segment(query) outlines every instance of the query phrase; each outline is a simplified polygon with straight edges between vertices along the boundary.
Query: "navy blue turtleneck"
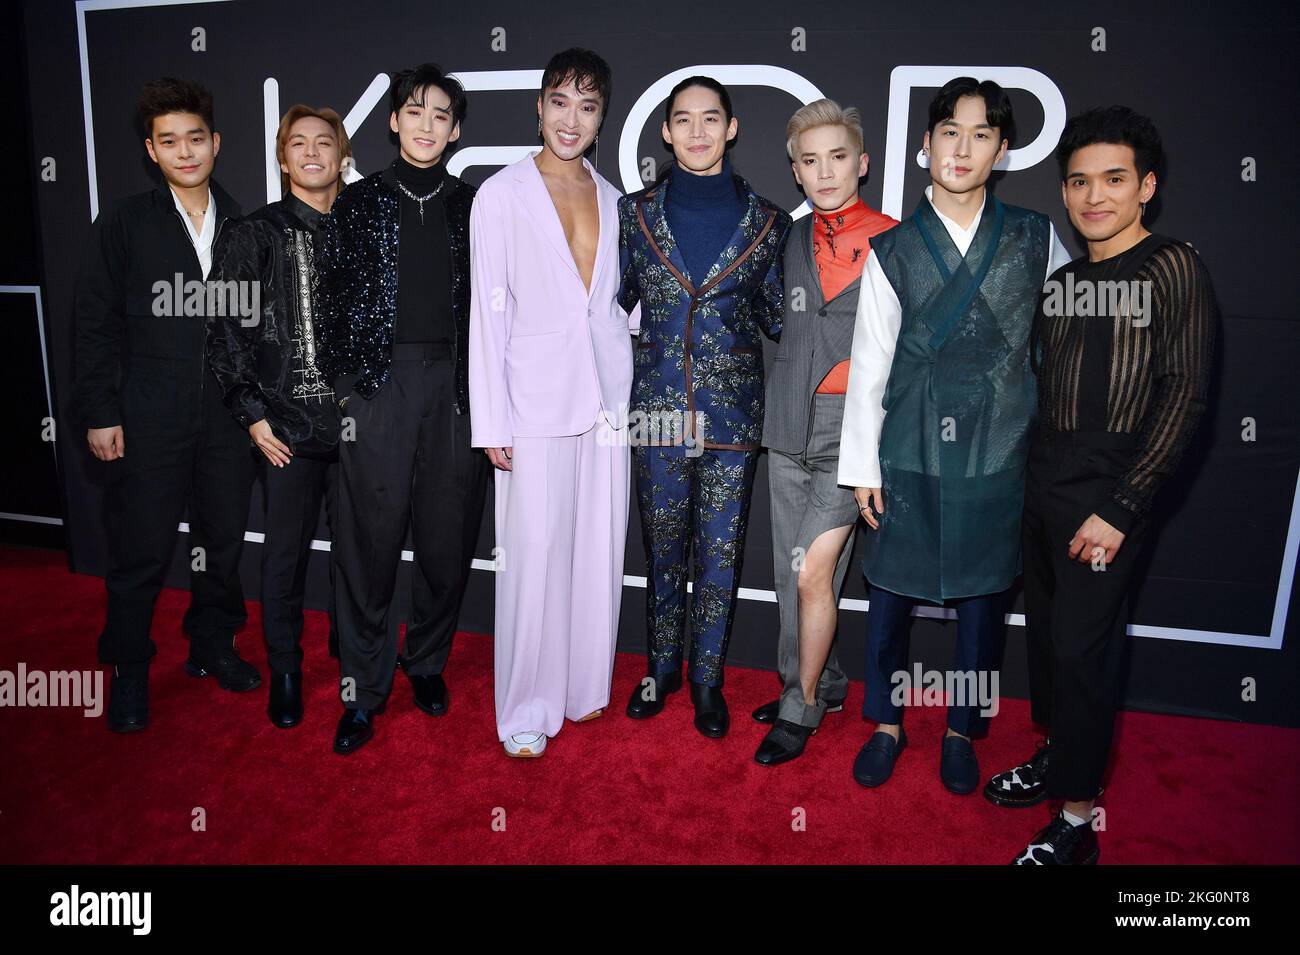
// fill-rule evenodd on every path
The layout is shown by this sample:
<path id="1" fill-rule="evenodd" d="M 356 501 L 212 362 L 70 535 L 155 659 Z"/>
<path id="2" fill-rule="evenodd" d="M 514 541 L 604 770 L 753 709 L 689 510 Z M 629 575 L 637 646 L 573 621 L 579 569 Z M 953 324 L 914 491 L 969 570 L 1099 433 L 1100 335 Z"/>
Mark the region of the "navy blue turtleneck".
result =
<path id="1" fill-rule="evenodd" d="M 665 198 L 665 213 L 668 225 L 686 263 L 689 278 L 697 288 L 704 283 L 706 276 L 734 233 L 748 206 L 737 190 L 729 160 L 724 158 L 720 173 L 713 175 L 695 175 L 678 166 L 670 173 Z"/>

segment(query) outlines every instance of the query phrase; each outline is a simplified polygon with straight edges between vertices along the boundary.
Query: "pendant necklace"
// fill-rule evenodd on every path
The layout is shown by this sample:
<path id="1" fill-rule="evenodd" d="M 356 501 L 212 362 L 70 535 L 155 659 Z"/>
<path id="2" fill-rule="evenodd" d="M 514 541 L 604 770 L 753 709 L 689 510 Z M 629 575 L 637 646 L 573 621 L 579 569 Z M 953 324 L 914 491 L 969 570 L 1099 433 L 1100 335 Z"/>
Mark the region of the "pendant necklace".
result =
<path id="1" fill-rule="evenodd" d="M 423 208 L 424 202 L 436 196 L 446 182 L 445 178 L 433 191 L 422 197 L 415 195 L 409 190 L 399 181 L 397 183 L 399 190 L 409 198 L 417 203 L 421 224 L 423 224 Z"/>

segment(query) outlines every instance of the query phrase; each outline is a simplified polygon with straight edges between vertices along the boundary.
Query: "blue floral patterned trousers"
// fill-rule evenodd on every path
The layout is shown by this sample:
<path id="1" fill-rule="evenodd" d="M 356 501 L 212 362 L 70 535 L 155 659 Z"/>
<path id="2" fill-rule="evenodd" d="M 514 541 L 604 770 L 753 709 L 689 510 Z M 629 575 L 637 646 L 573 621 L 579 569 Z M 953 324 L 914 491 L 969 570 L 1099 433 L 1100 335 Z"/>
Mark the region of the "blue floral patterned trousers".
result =
<path id="1" fill-rule="evenodd" d="M 723 666 L 735 608 L 753 482 L 759 451 L 709 449 L 639 445 L 634 447 L 634 463 L 647 565 L 647 632 L 651 674 L 660 675 L 680 671 L 686 634 L 688 548 L 694 570 L 689 680 L 703 685 L 720 686 L 723 682 Z"/>

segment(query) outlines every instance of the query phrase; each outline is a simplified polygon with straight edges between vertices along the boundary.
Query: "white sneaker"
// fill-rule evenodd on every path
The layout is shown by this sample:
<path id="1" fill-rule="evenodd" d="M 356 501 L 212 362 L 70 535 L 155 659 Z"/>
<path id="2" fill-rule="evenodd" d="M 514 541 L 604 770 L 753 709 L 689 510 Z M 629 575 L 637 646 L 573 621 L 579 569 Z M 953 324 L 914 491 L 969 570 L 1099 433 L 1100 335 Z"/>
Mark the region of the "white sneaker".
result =
<path id="1" fill-rule="evenodd" d="M 521 732 L 510 736 L 503 743 L 506 754 L 511 757 L 532 758 L 541 756 L 545 750 L 547 742 L 546 734 L 541 732 Z"/>

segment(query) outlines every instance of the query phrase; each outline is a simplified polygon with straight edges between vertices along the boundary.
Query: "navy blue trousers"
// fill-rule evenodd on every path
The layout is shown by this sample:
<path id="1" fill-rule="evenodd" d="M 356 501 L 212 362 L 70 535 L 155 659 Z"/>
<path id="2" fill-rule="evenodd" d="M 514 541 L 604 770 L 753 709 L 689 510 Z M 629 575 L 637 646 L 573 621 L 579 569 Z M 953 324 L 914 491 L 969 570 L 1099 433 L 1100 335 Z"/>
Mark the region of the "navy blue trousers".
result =
<path id="1" fill-rule="evenodd" d="M 863 711 L 864 719 L 887 724 L 902 723 L 904 708 L 891 700 L 895 686 L 895 673 L 907 673 L 914 689 L 924 689 L 915 685 L 914 672 L 909 669 L 909 643 L 910 615 L 918 600 L 873 586 L 869 590 L 869 606 L 867 626 L 866 689 Z M 993 670 L 1000 656 L 1006 592 L 950 600 L 957 613 L 957 638 L 951 671 L 957 674 L 974 672 L 974 680 L 966 685 L 978 685 L 978 675 Z M 948 725 L 954 732 L 970 737 L 984 735 L 989 717 L 981 715 L 982 706 L 977 700 L 954 701 L 948 708 Z"/>

